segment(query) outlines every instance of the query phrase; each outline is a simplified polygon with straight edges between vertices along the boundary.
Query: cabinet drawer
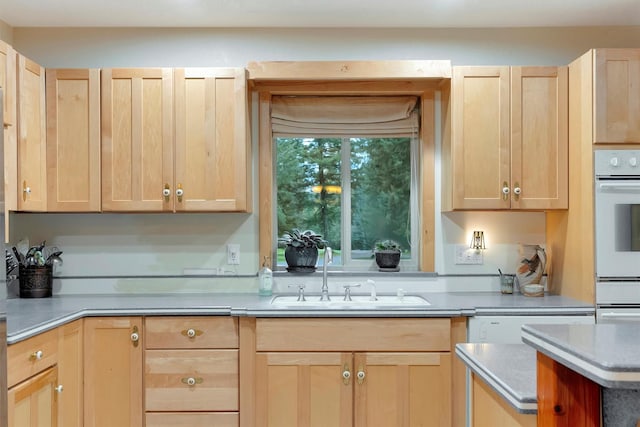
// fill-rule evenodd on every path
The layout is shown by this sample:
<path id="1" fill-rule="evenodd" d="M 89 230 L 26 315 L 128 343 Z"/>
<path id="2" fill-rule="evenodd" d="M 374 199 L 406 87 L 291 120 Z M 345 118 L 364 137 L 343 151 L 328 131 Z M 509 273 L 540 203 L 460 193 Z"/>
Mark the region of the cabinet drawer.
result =
<path id="1" fill-rule="evenodd" d="M 238 410 L 238 350 L 147 350 L 145 354 L 145 369 L 146 411 L 233 411 Z M 189 379 L 195 380 L 193 384 L 188 383 Z"/>
<path id="2" fill-rule="evenodd" d="M 238 317 L 229 317 L 223 316 L 219 317 L 199 316 L 187 317 L 181 316 L 179 317 L 146 317 L 145 322 L 145 341 L 147 349 L 171 349 L 212 348 L 238 348 Z"/>
<path id="3" fill-rule="evenodd" d="M 238 427 L 239 423 L 239 418 L 238 413 L 146 413 L 146 427 L 234 427 Z"/>
<path id="4" fill-rule="evenodd" d="M 58 333 L 55 329 L 37 335 L 26 340 L 8 346 L 7 351 L 8 370 L 7 377 L 8 387 L 10 387 L 44 370 L 44 369 L 57 363 L 58 341 Z"/>
<path id="5" fill-rule="evenodd" d="M 266 318 L 256 320 L 256 351 L 450 351 L 450 319 L 409 319 L 358 319 L 354 318 L 316 319 L 307 318 L 293 319 Z"/>

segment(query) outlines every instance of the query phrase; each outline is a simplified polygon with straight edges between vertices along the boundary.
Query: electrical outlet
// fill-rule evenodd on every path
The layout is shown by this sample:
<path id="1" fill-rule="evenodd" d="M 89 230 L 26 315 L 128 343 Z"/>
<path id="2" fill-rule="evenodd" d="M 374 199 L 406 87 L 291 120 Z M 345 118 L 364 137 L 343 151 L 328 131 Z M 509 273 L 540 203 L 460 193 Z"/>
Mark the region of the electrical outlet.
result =
<path id="1" fill-rule="evenodd" d="M 455 264 L 478 265 L 483 264 L 483 254 L 481 250 L 472 249 L 467 246 L 462 244 L 455 245 Z"/>
<path id="2" fill-rule="evenodd" d="M 240 263 L 240 245 L 238 244 L 228 244 L 227 247 L 227 264 L 230 265 L 239 265 Z"/>

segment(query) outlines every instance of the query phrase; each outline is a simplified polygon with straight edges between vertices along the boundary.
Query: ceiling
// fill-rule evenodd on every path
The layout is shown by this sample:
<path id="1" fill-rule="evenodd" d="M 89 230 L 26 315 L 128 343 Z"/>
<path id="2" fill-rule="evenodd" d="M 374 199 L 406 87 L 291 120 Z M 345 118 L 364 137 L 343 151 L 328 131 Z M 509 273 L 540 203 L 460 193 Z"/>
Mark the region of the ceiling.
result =
<path id="1" fill-rule="evenodd" d="M 640 0 L 383 0 L 325 0 L 321 1 L 299 0 L 107 0 L 0 0 L 0 19 L 13 27 L 260 27 L 339 27 L 346 28 L 369 27 L 407 27 L 426 28 L 463 27 L 538 27 L 561 26 L 640 26 Z"/>

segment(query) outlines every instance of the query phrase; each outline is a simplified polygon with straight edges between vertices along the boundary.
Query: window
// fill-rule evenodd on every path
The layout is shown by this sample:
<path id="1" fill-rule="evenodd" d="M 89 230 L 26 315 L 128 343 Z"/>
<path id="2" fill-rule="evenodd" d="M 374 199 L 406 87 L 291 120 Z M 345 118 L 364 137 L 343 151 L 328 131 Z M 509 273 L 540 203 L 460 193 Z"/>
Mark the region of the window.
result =
<path id="1" fill-rule="evenodd" d="M 389 239 L 397 241 L 403 249 L 401 262 L 404 270 L 418 270 L 418 228 L 419 214 L 417 190 L 419 186 L 419 127 L 416 97 L 355 97 L 324 97 L 320 100 L 314 96 L 312 103 L 314 120 L 320 116 L 324 123 L 304 124 L 299 115 L 284 126 L 278 115 L 278 99 L 274 100 L 273 135 L 276 207 L 275 230 L 278 236 L 293 228 L 310 229 L 322 234 L 334 251 L 334 264 L 342 269 L 365 270 L 375 265 L 371 254 L 376 240 Z M 403 111 L 388 121 L 388 104 L 393 104 L 394 115 L 398 105 Z M 360 101 L 364 99 L 373 110 L 363 114 Z M 285 266 L 283 250 L 279 248 L 277 266 Z M 328 117 L 325 108 L 340 112 L 340 118 Z M 358 109 L 358 118 L 353 119 L 350 110 Z M 308 100 L 297 97 L 296 102 L 301 101 L 308 107 Z M 292 98 L 285 97 L 289 108 Z M 295 107 L 286 113 L 295 114 Z M 326 99 L 331 105 L 322 104 Z M 349 124 L 350 118 L 357 124 Z"/>

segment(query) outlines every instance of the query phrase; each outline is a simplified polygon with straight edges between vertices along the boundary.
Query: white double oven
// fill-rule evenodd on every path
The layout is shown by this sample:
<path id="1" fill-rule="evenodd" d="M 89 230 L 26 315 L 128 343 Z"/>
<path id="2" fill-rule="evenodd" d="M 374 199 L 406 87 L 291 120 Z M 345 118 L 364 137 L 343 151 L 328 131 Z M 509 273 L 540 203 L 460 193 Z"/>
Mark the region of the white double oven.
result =
<path id="1" fill-rule="evenodd" d="M 640 321 L 640 150 L 596 150 L 594 159 L 595 181 L 595 241 L 597 322 L 602 323 L 614 321 Z"/>

